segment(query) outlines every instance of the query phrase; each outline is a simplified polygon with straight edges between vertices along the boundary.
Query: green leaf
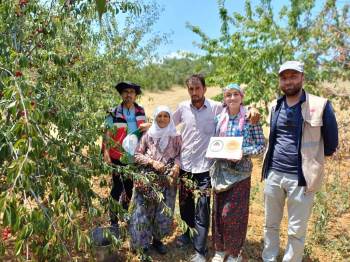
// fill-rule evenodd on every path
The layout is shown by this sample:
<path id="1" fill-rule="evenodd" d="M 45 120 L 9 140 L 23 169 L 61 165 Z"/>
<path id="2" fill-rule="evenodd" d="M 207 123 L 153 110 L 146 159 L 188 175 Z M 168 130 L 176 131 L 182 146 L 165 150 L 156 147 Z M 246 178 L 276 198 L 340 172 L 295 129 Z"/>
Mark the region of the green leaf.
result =
<path id="1" fill-rule="evenodd" d="M 76 231 L 76 245 L 79 250 L 80 248 L 82 237 L 78 228 Z"/>
<path id="2" fill-rule="evenodd" d="M 0 244 L 0 254 L 1 256 L 5 254 L 5 247 L 3 243 L 1 241 Z"/>
<path id="3" fill-rule="evenodd" d="M 16 106 L 17 101 L 15 101 L 11 102 L 10 104 L 8 104 L 6 108 L 8 109 L 12 108 Z"/>
<path id="4" fill-rule="evenodd" d="M 47 243 L 42 250 L 42 252 L 45 256 L 48 255 L 49 247 L 50 247 L 50 243 Z"/>
<path id="5" fill-rule="evenodd" d="M 17 211 L 16 207 L 15 207 L 11 205 L 11 226 L 16 226 L 18 220 Z"/>
<path id="6" fill-rule="evenodd" d="M 3 221 L 5 226 L 7 225 L 11 225 L 11 209 L 9 206 L 5 209 L 3 217 Z"/>
<path id="7" fill-rule="evenodd" d="M 95 0 L 96 6 L 97 11 L 99 15 L 99 19 L 101 19 L 103 14 L 105 13 L 107 9 L 106 4 L 106 0 Z"/>
<path id="8" fill-rule="evenodd" d="M 18 140 L 17 140 L 15 144 L 14 145 L 14 149 L 20 149 L 21 146 L 26 144 L 27 143 L 27 139 L 26 138 L 22 138 Z"/>
<path id="9" fill-rule="evenodd" d="M 23 229 L 22 229 L 20 234 L 20 238 L 24 240 L 25 239 L 26 239 L 32 235 L 33 231 L 33 226 L 30 224 L 26 224 L 28 225 L 25 225 Z"/>
<path id="10" fill-rule="evenodd" d="M 15 255 L 18 256 L 19 256 L 22 250 L 24 243 L 24 241 L 22 240 L 20 240 L 16 242 L 15 247 Z"/>
<path id="11" fill-rule="evenodd" d="M 29 63 L 29 61 L 27 57 L 26 56 L 22 56 L 19 60 L 19 64 L 21 68 L 27 68 Z"/>

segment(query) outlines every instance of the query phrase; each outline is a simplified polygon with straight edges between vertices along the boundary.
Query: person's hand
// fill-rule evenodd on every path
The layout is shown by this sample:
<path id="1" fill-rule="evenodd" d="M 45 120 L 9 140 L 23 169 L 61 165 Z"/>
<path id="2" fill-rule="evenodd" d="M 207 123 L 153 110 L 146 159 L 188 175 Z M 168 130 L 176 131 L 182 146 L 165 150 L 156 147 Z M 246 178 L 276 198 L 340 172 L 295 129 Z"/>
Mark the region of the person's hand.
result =
<path id="1" fill-rule="evenodd" d="M 314 188 L 306 187 L 305 188 L 304 194 L 307 195 L 309 195 L 315 192 L 315 189 Z"/>
<path id="2" fill-rule="evenodd" d="M 252 109 L 251 107 L 247 114 L 247 118 L 251 123 L 252 124 L 254 125 L 258 123 L 260 119 L 260 113 L 257 108 L 252 107 Z"/>
<path id="3" fill-rule="evenodd" d="M 111 160 L 108 150 L 104 150 L 103 155 L 104 160 L 107 164 L 111 164 Z"/>
<path id="4" fill-rule="evenodd" d="M 175 164 L 171 170 L 171 175 L 173 178 L 177 178 L 179 176 L 180 170 L 180 166 L 176 164 Z"/>
<path id="5" fill-rule="evenodd" d="M 177 179 L 179 175 L 180 171 L 180 166 L 176 164 L 175 164 L 171 170 L 170 177 L 169 176 L 169 181 L 170 185 L 174 185 L 174 187 L 177 183 Z"/>
<path id="6" fill-rule="evenodd" d="M 153 168 L 157 171 L 160 172 L 164 172 L 165 170 L 165 165 L 162 163 L 158 161 L 152 160 L 151 159 L 150 163 Z"/>
<path id="7" fill-rule="evenodd" d="M 145 132 L 150 128 L 151 124 L 152 123 L 144 123 L 140 124 L 139 128 L 141 132 Z"/>

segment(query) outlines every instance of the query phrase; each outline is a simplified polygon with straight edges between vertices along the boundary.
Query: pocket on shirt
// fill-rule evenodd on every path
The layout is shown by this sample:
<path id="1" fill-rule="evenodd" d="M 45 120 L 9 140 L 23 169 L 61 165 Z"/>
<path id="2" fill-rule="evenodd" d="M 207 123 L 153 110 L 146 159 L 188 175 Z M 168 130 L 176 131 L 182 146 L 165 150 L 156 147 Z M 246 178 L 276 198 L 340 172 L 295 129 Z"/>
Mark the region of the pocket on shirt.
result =
<path id="1" fill-rule="evenodd" d="M 322 124 L 323 126 L 322 120 L 320 121 L 313 121 L 305 120 L 303 129 L 303 133 L 302 146 L 305 148 L 313 147 L 318 146 L 320 140 L 322 135 L 321 132 Z"/>

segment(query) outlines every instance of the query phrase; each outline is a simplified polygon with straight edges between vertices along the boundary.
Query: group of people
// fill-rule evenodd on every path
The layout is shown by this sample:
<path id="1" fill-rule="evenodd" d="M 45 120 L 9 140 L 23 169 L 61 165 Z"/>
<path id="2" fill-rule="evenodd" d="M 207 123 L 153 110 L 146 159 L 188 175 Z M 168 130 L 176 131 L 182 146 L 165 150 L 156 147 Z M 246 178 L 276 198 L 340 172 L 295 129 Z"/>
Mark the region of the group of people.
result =
<path id="1" fill-rule="evenodd" d="M 146 122 L 145 110 L 134 101 L 141 92 L 140 86 L 129 82 L 121 82 L 116 87 L 122 98 L 122 103 L 110 111 L 106 119 L 107 130 L 102 148 L 105 161 L 118 167 L 133 163 L 145 170 L 142 174 L 155 174 L 166 181 L 159 186 L 161 197 L 151 199 L 145 190 L 133 184 L 133 179 L 116 170 L 113 176 L 112 198 L 127 209 L 131 200 L 130 217 L 128 224 L 132 249 L 146 252 L 152 247 L 162 255 L 168 251 L 161 238 L 171 233 L 177 188 L 179 191 L 179 206 L 181 218 L 187 225 L 187 230 L 176 239 L 177 248 L 193 245 L 195 252 L 190 261 L 202 262 L 207 260 L 207 238 L 211 218 L 212 222 L 212 237 L 215 253 L 211 261 L 241 261 L 241 252 L 247 233 L 252 165 L 251 157 L 265 152 L 262 175 L 265 181 L 264 198 L 265 212 L 263 261 L 276 261 L 279 251 L 279 231 L 285 203 L 288 209 L 288 241 L 283 261 L 302 261 L 307 225 L 310 216 L 315 193 L 322 185 L 324 158 L 333 154 L 338 146 L 338 135 L 337 124 L 331 104 L 328 100 L 308 93 L 303 89 L 304 75 L 303 63 L 296 61 L 286 61 L 279 69 L 279 83 L 283 96 L 271 103 L 269 118 L 270 132 L 266 148 L 258 110 L 254 108 L 249 109 L 243 104 L 244 92 L 240 85 L 232 83 L 223 88 L 223 102 L 218 102 L 205 98 L 206 87 L 204 77 L 196 73 L 185 80 L 190 99 L 179 104 L 174 114 L 167 106 L 159 106 L 155 111 L 152 124 Z M 211 159 L 205 157 L 210 138 L 215 136 L 220 137 L 243 137 L 240 159 Z M 143 134 L 133 157 L 123 158 L 121 147 L 126 136 L 139 131 Z M 111 223 L 118 227 L 118 216 L 111 211 Z M 210 217 L 210 198 L 213 194 L 213 211 Z M 175 128 L 180 124 L 182 125 L 180 134 Z"/>

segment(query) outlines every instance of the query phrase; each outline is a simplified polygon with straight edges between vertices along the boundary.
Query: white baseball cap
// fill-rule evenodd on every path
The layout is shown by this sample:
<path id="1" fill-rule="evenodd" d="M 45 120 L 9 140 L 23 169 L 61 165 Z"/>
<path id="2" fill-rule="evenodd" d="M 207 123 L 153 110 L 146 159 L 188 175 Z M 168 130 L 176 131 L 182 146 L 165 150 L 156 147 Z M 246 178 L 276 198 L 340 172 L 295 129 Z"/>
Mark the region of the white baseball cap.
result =
<path id="1" fill-rule="evenodd" d="M 299 72 L 302 73 L 304 72 L 304 64 L 302 62 L 296 61 L 286 61 L 286 62 L 282 64 L 279 70 L 279 74 L 286 70 L 294 70 Z"/>

